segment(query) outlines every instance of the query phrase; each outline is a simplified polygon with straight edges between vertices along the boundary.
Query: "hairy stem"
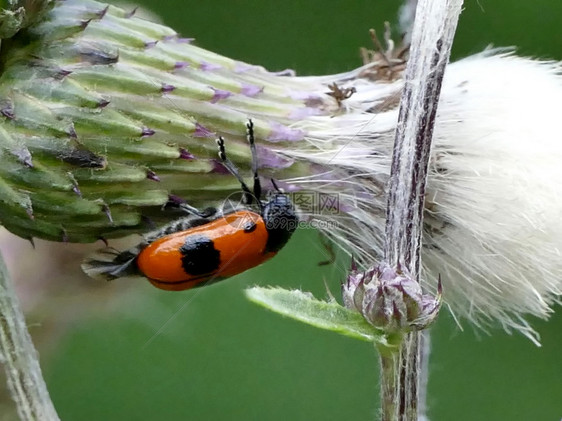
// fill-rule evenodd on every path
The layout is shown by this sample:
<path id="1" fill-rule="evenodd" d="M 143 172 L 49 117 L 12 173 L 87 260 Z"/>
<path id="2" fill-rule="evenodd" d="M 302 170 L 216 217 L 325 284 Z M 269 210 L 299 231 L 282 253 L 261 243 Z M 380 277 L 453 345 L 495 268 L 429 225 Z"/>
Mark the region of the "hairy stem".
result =
<path id="1" fill-rule="evenodd" d="M 400 360 L 399 356 L 395 350 L 379 347 L 378 349 L 380 358 L 381 376 L 386 381 L 381 383 L 381 421 L 393 421 L 392 415 L 397 413 L 396 404 L 400 401 L 396 395 L 398 382 L 398 375 L 400 372 Z"/>
<path id="2" fill-rule="evenodd" d="M 403 264 L 419 283 L 420 253 L 425 190 L 432 137 L 441 86 L 463 0 L 420 0 L 417 7 L 409 59 L 405 74 L 405 83 L 400 105 L 391 169 L 387 210 L 386 233 L 384 252 L 386 262 L 395 267 Z M 400 349 L 398 382 L 394 381 L 396 373 L 389 379 L 382 378 L 382 391 L 392 383 L 395 388 L 394 414 L 383 414 L 383 419 L 396 420 L 413 420 L 418 418 L 420 361 L 420 332 L 412 332 L 405 337 Z"/>
<path id="3" fill-rule="evenodd" d="M 418 412 L 418 417 L 420 421 L 427 420 L 427 387 L 429 379 L 429 361 L 431 346 L 431 336 L 429 330 L 425 330 L 421 332 L 420 339 L 420 358 L 419 381 Z"/>
<path id="4" fill-rule="evenodd" d="M 37 354 L 26 326 L 24 316 L 3 259 L 0 253 L 0 360 L 4 365 L 9 388 L 18 410 L 19 418 L 24 421 L 55 421 L 59 419 L 51 400 L 41 372 Z"/>

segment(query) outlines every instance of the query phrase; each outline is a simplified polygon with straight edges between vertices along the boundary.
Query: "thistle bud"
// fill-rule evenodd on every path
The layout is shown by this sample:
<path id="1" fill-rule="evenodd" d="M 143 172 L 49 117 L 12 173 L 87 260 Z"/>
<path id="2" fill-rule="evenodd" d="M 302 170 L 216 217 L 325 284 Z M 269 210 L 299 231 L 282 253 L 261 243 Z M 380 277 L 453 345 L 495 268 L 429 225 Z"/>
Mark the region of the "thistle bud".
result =
<path id="1" fill-rule="evenodd" d="M 420 330 L 426 328 L 436 319 L 441 303 L 441 292 L 435 297 L 423 293 L 419 283 L 406 271 L 400 268 L 394 268 L 384 262 L 377 266 L 370 268 L 363 272 L 353 268 L 342 286 L 344 304 L 348 308 L 360 312 L 371 325 L 390 334 L 397 333 L 406 333 L 412 330 Z"/>

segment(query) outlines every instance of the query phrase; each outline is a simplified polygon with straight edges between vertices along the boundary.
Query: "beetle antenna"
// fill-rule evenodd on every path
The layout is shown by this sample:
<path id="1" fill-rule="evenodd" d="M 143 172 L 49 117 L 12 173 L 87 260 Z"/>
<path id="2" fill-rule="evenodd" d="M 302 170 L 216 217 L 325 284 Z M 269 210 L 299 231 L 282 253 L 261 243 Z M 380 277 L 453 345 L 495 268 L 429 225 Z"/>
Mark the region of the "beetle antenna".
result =
<path id="1" fill-rule="evenodd" d="M 252 167 L 253 179 L 254 183 L 253 185 L 254 195 L 259 203 L 261 203 L 261 184 L 260 179 L 258 173 L 258 162 L 257 149 L 255 144 L 254 129 L 254 125 L 252 120 L 248 118 L 248 123 L 246 123 L 247 133 L 247 140 L 250 146 L 252 157 Z"/>
<path id="2" fill-rule="evenodd" d="M 283 190 L 281 190 L 278 186 L 276 182 L 272 177 L 270 180 L 272 184 L 276 191 L 280 193 L 284 193 Z"/>
<path id="3" fill-rule="evenodd" d="M 224 143 L 224 139 L 221 135 L 216 141 L 219 149 L 218 154 L 220 159 L 225 167 L 239 182 L 244 193 L 244 200 L 248 205 L 252 204 L 253 200 L 253 195 L 251 191 L 240 175 L 235 165 L 227 157 Z"/>

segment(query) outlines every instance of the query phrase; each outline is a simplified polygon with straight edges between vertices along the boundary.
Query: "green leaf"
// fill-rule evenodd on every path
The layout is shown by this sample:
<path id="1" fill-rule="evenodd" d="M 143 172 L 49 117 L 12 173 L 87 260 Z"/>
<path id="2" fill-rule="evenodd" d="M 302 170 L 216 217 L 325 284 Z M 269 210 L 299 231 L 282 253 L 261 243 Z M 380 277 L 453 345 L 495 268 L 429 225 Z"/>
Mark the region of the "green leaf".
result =
<path id="1" fill-rule="evenodd" d="M 354 338 L 387 345 L 387 341 L 383 332 L 373 327 L 357 312 L 352 311 L 335 302 L 329 302 L 315 299 L 311 293 L 295 290 L 287 290 L 275 287 L 254 287 L 246 290 L 247 297 L 252 301 L 268 309 L 316 327 L 337 332 Z"/>

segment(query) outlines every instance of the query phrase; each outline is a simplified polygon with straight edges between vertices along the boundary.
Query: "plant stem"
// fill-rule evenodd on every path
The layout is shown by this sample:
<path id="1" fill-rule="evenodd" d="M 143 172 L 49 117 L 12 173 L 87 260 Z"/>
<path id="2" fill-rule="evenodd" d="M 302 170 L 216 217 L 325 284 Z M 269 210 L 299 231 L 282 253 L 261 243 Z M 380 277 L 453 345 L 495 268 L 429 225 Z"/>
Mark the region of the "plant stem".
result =
<path id="1" fill-rule="evenodd" d="M 24 421 L 57 421 L 59 418 L 54 408 L 41 372 L 37 354 L 27 328 L 22 310 L 20 306 L 2 256 L 0 252 L 0 361 L 4 364 L 8 385 L 17 407 L 19 418 Z"/>
<path id="2" fill-rule="evenodd" d="M 381 368 L 380 372 L 381 378 L 386 379 L 381 384 L 381 421 L 393 421 L 392 415 L 397 413 L 396 403 L 400 401 L 396 395 L 397 389 L 400 360 L 398 353 L 395 350 L 378 347 Z"/>
<path id="3" fill-rule="evenodd" d="M 463 0 L 420 0 L 417 7 L 410 50 L 410 56 L 405 73 L 405 80 L 396 132 L 389 186 L 384 254 L 386 262 L 395 267 L 405 266 L 419 283 L 420 253 L 425 189 L 433 130 L 442 81 Z M 391 414 L 382 414 L 384 420 L 413 420 L 418 418 L 420 359 L 420 333 L 415 331 L 406 335 L 401 345 L 399 356 L 400 365 L 392 364 L 400 372 L 385 379 L 383 370 L 381 391 L 390 386 L 396 388 L 392 396 L 397 400 L 393 405 L 385 404 L 383 395 L 382 409 L 389 408 L 395 411 Z"/>
<path id="4" fill-rule="evenodd" d="M 427 420 L 427 388 L 429 377 L 429 359 L 431 347 L 431 336 L 429 330 L 425 330 L 421 332 L 420 339 L 421 343 L 420 346 L 420 360 L 419 380 L 418 413 L 419 420 Z"/>

